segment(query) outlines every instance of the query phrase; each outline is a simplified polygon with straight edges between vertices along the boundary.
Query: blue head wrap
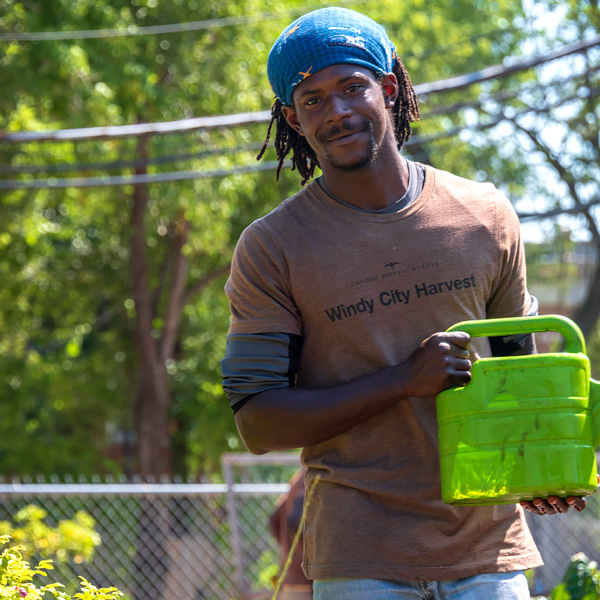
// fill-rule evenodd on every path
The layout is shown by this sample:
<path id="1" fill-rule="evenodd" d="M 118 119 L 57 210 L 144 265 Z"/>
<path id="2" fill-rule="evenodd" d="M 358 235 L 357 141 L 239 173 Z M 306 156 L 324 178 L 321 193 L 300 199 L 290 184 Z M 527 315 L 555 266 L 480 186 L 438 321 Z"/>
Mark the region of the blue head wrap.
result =
<path id="1" fill-rule="evenodd" d="M 291 105 L 294 88 L 307 77 L 327 67 L 337 64 L 354 64 L 368 68 L 378 76 L 392 71 L 396 58 L 396 49 L 381 26 L 371 19 L 355 11 L 343 8 L 329 7 L 311 12 L 297 19 L 282 32 L 270 51 L 267 66 L 268 77 L 276 97 L 285 105 Z"/>

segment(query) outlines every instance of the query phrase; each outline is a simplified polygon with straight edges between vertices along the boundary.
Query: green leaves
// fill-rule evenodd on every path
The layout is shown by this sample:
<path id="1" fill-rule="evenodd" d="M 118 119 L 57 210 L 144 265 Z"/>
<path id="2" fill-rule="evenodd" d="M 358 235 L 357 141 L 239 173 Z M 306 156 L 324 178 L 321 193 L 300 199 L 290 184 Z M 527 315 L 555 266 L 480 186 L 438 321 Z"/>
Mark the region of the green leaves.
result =
<path id="1" fill-rule="evenodd" d="M 43 521 L 47 515 L 45 510 L 35 505 L 29 505 L 17 513 L 14 517 L 15 525 L 5 521 L 0 522 L 0 535 L 9 537 L 22 546 L 21 552 L 23 556 L 29 557 L 33 555 L 46 558 L 38 564 L 38 569 L 52 569 L 50 558 L 62 561 L 72 558 L 77 565 L 92 558 L 95 549 L 102 541 L 94 529 L 95 521 L 89 514 L 79 510 L 72 519 L 61 520 L 56 527 L 50 527 Z"/>
<path id="2" fill-rule="evenodd" d="M 118 472 L 139 467 L 110 458 L 119 439 L 130 434 L 141 419 L 136 397 L 147 400 L 156 375 L 139 360 L 148 347 L 162 349 L 175 323 L 175 342 L 156 368 L 166 378 L 169 395 L 167 418 L 175 473 L 186 476 L 217 469 L 221 452 L 242 448 L 227 401 L 220 388 L 220 364 L 230 317 L 223 287 L 232 250 L 243 228 L 299 189 L 297 172 L 284 171 L 278 184 L 272 170 L 150 185 L 141 226 L 148 284 L 143 293 L 150 310 L 148 344 L 134 334 L 141 299 L 133 296 L 132 241 L 133 186 L 52 188 L 52 178 L 108 176 L 147 172 L 232 170 L 255 164 L 255 155 L 266 135 L 266 124 L 152 136 L 145 145 L 148 161 L 144 164 L 137 139 L 126 138 L 0 145 L 0 160 L 5 178 L 47 180 L 46 189 L 8 191 L 0 203 L 0 414 L 0 456 L 5 474 Z M 109 30 L 206 21 L 206 28 L 172 33 L 33 42 L 6 42 L 0 61 L 0 130 L 22 131 L 130 124 L 266 110 L 273 100 L 264 69 L 270 47 L 282 29 L 306 9 L 300 0 L 175 1 L 133 0 L 0 1 L 2 32 L 33 32 Z M 521 34 L 511 26 L 523 14 L 521 1 L 505 0 L 490 3 L 468 0 L 439 3 L 385 1 L 349 5 L 381 21 L 395 41 L 415 84 L 435 80 L 497 64 L 516 48 Z M 453 135 L 438 144 L 423 143 L 408 150 L 413 157 L 465 176 L 488 177 L 500 167 L 495 151 Z M 441 106 L 477 99 L 482 86 L 423 100 L 423 112 L 431 114 L 414 131 L 420 136 L 448 132 L 470 121 L 466 109 L 433 116 Z M 180 301 L 173 305 L 176 264 L 184 274 Z M 188 223 L 184 242 L 180 245 L 182 223 Z M 233 17 L 236 22 L 213 21 Z"/>
<path id="3" fill-rule="evenodd" d="M 40 600 L 49 596 L 62 600 L 78 599 L 83 600 L 118 600 L 123 594 L 115 587 L 103 588 L 98 588 L 84 578 L 80 577 L 80 591 L 71 596 L 63 590 L 64 586 L 60 583 L 52 583 L 39 587 L 34 581 L 35 575 L 45 577 L 48 571 L 53 569 L 51 560 L 42 560 L 34 568 L 23 557 L 22 553 L 27 551 L 24 546 L 13 546 L 4 549 L 0 557 L 0 600 L 19 600 L 23 598 L 30 600 Z M 0 539 L 0 544 L 7 544 L 10 540 L 10 535 L 2 535 Z"/>
<path id="4" fill-rule="evenodd" d="M 597 600 L 600 596 L 600 575 L 597 570 L 597 563 L 590 560 L 584 553 L 578 553 L 572 557 L 570 563 L 560 584 L 554 588 L 549 600 Z"/>

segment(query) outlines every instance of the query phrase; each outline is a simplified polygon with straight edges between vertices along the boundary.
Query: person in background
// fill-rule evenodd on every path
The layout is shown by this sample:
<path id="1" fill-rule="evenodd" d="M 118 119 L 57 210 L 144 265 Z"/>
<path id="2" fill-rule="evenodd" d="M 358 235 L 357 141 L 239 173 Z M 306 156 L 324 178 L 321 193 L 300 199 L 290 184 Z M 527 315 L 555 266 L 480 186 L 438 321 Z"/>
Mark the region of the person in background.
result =
<path id="1" fill-rule="evenodd" d="M 289 491 L 278 498 L 273 512 L 270 518 L 270 528 L 280 548 L 281 569 L 284 569 L 295 537 L 301 522 L 305 495 L 304 478 L 305 472 L 302 468 L 291 478 Z M 301 538 L 292 555 L 278 594 L 278 600 L 312 600 L 312 582 L 307 579 L 301 567 L 303 546 Z"/>
<path id="2" fill-rule="evenodd" d="M 265 149 L 274 125 L 279 171 L 288 155 L 306 187 L 245 229 L 236 247 L 226 288 L 232 315 L 225 356 L 221 364 L 223 382 L 242 440 L 253 454 L 301 447 L 307 488 L 319 477 L 305 518 L 303 568 L 317 600 L 524 600 L 530 597 L 524 571 L 543 564 L 524 517 L 524 508 L 540 515 L 584 509 L 585 499 L 549 497 L 511 506 L 449 506 L 441 499 L 435 397 L 440 391 L 470 381 L 472 357 L 534 352 L 533 337 L 470 340 L 465 332 L 446 333 L 447 327 L 463 320 L 522 316 L 537 313 L 537 303 L 527 290 L 524 252 L 518 219 L 508 199 L 490 183 L 477 183 L 403 157 L 400 151 L 420 113 L 411 80 L 384 28 L 356 11 L 332 7 L 310 12 L 287 26 L 269 53 L 267 71 L 275 96 Z M 323 173 L 310 182 L 317 166 Z"/>

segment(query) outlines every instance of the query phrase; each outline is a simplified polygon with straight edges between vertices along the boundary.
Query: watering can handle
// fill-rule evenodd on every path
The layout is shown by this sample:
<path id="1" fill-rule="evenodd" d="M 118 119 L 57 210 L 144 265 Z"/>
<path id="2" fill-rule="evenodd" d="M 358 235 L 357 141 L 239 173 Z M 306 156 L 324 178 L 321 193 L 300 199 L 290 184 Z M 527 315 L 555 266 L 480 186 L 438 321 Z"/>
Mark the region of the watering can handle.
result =
<path id="1" fill-rule="evenodd" d="M 509 335 L 525 334 L 539 332 L 554 331 L 559 333 L 565 338 L 565 351 L 569 353 L 585 353 L 585 343 L 583 335 L 580 329 L 572 320 L 560 315 L 542 315 L 536 316 L 465 321 L 452 325 L 447 331 L 463 331 L 474 337 L 502 336 Z"/>

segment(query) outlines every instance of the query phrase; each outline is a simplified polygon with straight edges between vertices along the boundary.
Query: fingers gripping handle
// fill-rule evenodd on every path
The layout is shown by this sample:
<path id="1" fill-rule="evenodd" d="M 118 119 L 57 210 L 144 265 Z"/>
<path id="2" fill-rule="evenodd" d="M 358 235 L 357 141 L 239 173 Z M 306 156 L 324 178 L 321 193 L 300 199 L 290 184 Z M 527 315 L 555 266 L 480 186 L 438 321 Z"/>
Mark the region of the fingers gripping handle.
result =
<path id="1" fill-rule="evenodd" d="M 447 331 L 462 331 L 467 333 L 472 337 L 500 336 L 552 331 L 560 333 L 565 338 L 565 351 L 569 353 L 585 353 L 585 341 L 580 329 L 572 320 L 560 315 L 543 315 L 537 316 L 464 321 L 451 326 Z"/>

